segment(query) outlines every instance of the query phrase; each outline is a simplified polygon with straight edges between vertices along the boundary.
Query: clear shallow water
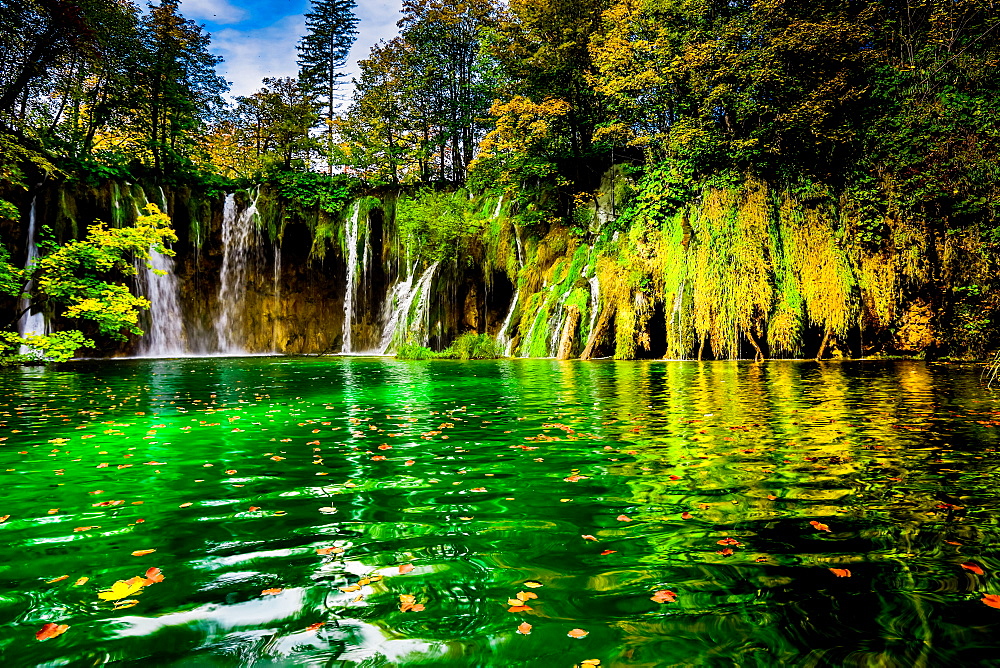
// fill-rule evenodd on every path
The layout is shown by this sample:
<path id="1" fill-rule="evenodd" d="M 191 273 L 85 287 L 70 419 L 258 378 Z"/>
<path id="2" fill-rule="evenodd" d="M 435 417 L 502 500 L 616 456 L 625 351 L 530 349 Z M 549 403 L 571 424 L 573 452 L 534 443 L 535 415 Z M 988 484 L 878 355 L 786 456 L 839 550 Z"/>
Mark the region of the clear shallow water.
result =
<path id="1" fill-rule="evenodd" d="M 1000 612 L 982 600 L 1000 592 L 996 579 L 1000 403 L 981 386 L 978 369 L 907 362 L 826 364 L 501 361 L 497 362 L 405 362 L 389 359 L 233 358 L 88 362 L 57 369 L 0 372 L 0 518 L 0 655 L 6 665 L 325 666 L 572 666 L 596 658 L 605 666 L 902 666 L 983 665 L 1000 650 Z M 138 603 L 118 610 L 98 593 L 155 567 L 165 576 L 126 598 Z M 69 625 L 64 634 L 40 642 L 34 635 L 47 623 Z M 518 592 L 536 593 L 527 610 L 508 612 Z"/>

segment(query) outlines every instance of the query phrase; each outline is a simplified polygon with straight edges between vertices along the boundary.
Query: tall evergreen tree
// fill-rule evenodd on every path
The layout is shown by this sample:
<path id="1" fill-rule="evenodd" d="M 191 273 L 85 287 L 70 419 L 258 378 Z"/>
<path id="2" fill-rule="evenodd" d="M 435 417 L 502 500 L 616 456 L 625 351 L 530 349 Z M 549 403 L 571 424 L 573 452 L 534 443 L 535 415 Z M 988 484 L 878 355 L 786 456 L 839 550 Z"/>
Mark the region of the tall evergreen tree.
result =
<path id="1" fill-rule="evenodd" d="M 298 46 L 299 55 L 300 79 L 303 85 L 315 93 L 324 104 L 326 111 L 323 119 L 326 125 L 328 169 L 332 172 L 332 151 L 334 139 L 333 133 L 335 114 L 336 90 L 345 74 L 342 69 L 346 62 L 349 51 L 357 36 L 357 19 L 354 13 L 356 0 L 312 0 L 312 11 L 305 15 L 308 34 L 304 36 Z"/>

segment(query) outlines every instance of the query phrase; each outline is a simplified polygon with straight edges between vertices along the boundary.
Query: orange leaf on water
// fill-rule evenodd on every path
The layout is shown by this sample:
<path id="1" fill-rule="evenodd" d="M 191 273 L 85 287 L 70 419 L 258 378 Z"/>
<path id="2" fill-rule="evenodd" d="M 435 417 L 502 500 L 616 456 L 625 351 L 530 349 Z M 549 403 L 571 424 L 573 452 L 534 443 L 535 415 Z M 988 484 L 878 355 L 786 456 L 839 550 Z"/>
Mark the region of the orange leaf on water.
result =
<path id="1" fill-rule="evenodd" d="M 517 628 L 517 633 L 524 635 L 529 635 L 531 631 L 532 625 L 526 622 L 522 622 Z"/>
<path id="2" fill-rule="evenodd" d="M 184 508 L 192 506 L 193 504 L 192 502 L 188 502 L 186 503 L 180 504 L 179 508 Z"/>
<path id="3" fill-rule="evenodd" d="M 684 511 L 681 515 L 682 519 L 688 520 L 687 519 L 692 519 L 692 516 L 690 512 Z"/>
<path id="4" fill-rule="evenodd" d="M 48 584 L 58 582 L 69 578 L 69 575 L 63 575 L 58 577 L 45 582 Z"/>
<path id="5" fill-rule="evenodd" d="M 307 627 L 306 627 L 305 631 L 313 631 L 318 629 L 325 625 L 325 622 L 319 622 L 311 624 Z"/>
<path id="6" fill-rule="evenodd" d="M 616 518 L 618 522 L 619 521 L 624 522 L 628 522 L 633 521 L 629 517 L 623 514 L 624 515 L 620 515 Z"/>
<path id="7" fill-rule="evenodd" d="M 584 630 L 576 628 L 569 631 L 567 635 L 572 638 L 582 638 L 588 635 L 590 633 Z"/>
<path id="8" fill-rule="evenodd" d="M 248 510 L 249 511 L 251 512 L 260 510 L 260 507 L 252 506 L 250 506 Z"/>
<path id="9" fill-rule="evenodd" d="M 850 570 L 844 569 L 831 568 L 829 569 L 837 578 L 846 577 L 851 577 L 852 575 Z"/>
<path id="10" fill-rule="evenodd" d="M 985 604 L 991 607 L 1000 609 L 1000 595 L 986 595 L 980 600 Z"/>
<path id="11" fill-rule="evenodd" d="M 655 591 L 654 595 L 649 599 L 658 603 L 671 603 L 676 601 L 676 595 L 673 591 L 665 590 Z"/>
<path id="12" fill-rule="evenodd" d="M 414 567 L 412 564 L 401 564 L 398 568 L 399 574 L 404 574 L 408 573 L 412 571 Z"/>
<path id="13" fill-rule="evenodd" d="M 962 568 L 971 572 L 978 575 L 984 575 L 984 572 L 982 568 L 976 564 L 972 562 L 967 562 L 960 564 Z"/>
<path id="14" fill-rule="evenodd" d="M 727 547 L 722 550 L 715 552 L 723 556 L 730 556 L 735 553 L 732 549 Z"/>
<path id="15" fill-rule="evenodd" d="M 813 520 L 809 524 L 819 531 L 823 531 L 830 532 L 828 525 L 821 523 L 817 521 Z"/>
<path id="16" fill-rule="evenodd" d="M 486 492 L 487 490 L 486 488 L 482 487 L 476 487 L 478 488 L 473 488 L 469 491 L 476 492 Z"/>
<path id="17" fill-rule="evenodd" d="M 36 633 L 36 639 L 42 641 L 59 636 L 65 632 L 70 627 L 66 625 L 59 625 L 52 623 L 47 623 L 40 628 Z"/>
<path id="18" fill-rule="evenodd" d="M 336 554 L 343 553 L 344 549 L 340 547 L 328 547 L 326 548 L 320 548 L 316 550 L 317 554 L 322 555 Z"/>
<path id="19" fill-rule="evenodd" d="M 145 574 L 145 578 L 148 584 L 158 583 L 163 581 L 165 579 L 160 569 L 156 567 L 152 567 L 147 570 Z"/>
<path id="20" fill-rule="evenodd" d="M 147 549 L 143 550 L 138 550 L 131 552 L 132 556 L 144 556 L 152 553 L 156 551 L 155 549 Z"/>
<path id="21" fill-rule="evenodd" d="M 74 584 L 74 586 L 80 586 L 86 583 L 90 579 L 87 577 L 80 577 Z"/>
<path id="22" fill-rule="evenodd" d="M 262 591 L 262 595 L 275 595 L 281 593 L 283 590 L 283 588 L 269 588 L 271 589 L 266 589 Z"/>
<path id="23" fill-rule="evenodd" d="M 516 598 L 522 602 L 526 602 L 533 599 L 538 599 L 538 595 L 532 592 L 526 592 L 522 591 L 517 593 Z"/>
<path id="24" fill-rule="evenodd" d="M 10 518 L 10 515 L 2 515 L 4 516 L 0 516 L 0 523 L 4 522 Z"/>
<path id="25" fill-rule="evenodd" d="M 513 613 L 518 612 L 523 612 L 532 610 L 531 606 L 523 605 L 512 605 L 507 611 Z M 508 605 L 513 600 L 512 599 L 508 601 Z"/>
<path id="26" fill-rule="evenodd" d="M 598 539 L 592 535 L 582 535 L 582 538 L 585 540 L 595 541 L 595 543 Z"/>
<path id="27" fill-rule="evenodd" d="M 618 552 L 614 550 L 605 550 L 600 553 L 601 556 L 605 556 L 614 553 Z"/>

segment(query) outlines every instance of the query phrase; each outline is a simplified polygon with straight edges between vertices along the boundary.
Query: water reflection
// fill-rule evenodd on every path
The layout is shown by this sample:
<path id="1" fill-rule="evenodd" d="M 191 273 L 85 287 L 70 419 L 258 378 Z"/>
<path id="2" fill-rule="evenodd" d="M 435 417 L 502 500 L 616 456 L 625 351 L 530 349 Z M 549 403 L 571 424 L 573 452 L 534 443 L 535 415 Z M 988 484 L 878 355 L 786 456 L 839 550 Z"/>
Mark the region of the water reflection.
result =
<path id="1" fill-rule="evenodd" d="M 10 665 L 143 661 L 166 665 L 570 665 L 597 658 L 605 665 L 886 666 L 974 665 L 977 651 L 997 649 L 998 611 L 981 600 L 996 592 L 997 400 L 980 386 L 977 369 L 918 363 L 562 362 L 548 360 L 454 363 L 347 357 L 154 360 L 85 363 L 57 371 L 30 370 L 0 374 L 0 453 L 4 475 L 1 622 L 9 628 L 0 650 Z M 168 579 L 143 590 L 136 606 L 116 612 L 95 593 L 151 566 L 161 567 Z M 48 621 L 72 626 L 61 637 L 38 643 L 31 634 Z M 535 593 L 525 610 L 509 611 L 519 591 Z M 673 602 L 651 602 L 654 591 L 673 591 Z M 405 596 L 426 609 L 403 612 Z M 574 628 L 588 632 L 581 640 L 566 636 Z"/>

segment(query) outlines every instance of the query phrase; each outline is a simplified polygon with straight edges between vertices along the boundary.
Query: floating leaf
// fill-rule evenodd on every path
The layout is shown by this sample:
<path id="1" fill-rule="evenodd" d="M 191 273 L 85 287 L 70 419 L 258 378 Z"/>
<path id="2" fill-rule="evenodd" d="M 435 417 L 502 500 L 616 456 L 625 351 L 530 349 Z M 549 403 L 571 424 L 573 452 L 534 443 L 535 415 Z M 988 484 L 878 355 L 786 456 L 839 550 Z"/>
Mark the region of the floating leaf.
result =
<path id="1" fill-rule="evenodd" d="M 357 585 L 349 585 L 347 586 L 339 587 L 340 590 L 346 593 L 350 593 L 353 592 L 358 591 L 362 588 Z"/>
<path id="2" fill-rule="evenodd" d="M 817 521 L 813 520 L 809 524 L 819 531 L 823 531 L 830 532 L 828 525 L 821 523 Z"/>
<path id="3" fill-rule="evenodd" d="M 140 600 L 132 599 L 125 599 L 127 600 L 116 601 L 114 605 L 114 610 L 126 609 L 134 606 L 138 604 Z"/>
<path id="4" fill-rule="evenodd" d="M 35 634 L 37 640 L 42 641 L 56 637 L 64 633 L 70 627 L 67 625 L 59 625 L 52 623 L 47 623 L 40 628 Z"/>
<path id="5" fill-rule="evenodd" d="M 61 581 L 69 578 L 69 575 L 63 575 L 47 581 L 46 580 L 46 584 L 49 584 Z"/>
<path id="6" fill-rule="evenodd" d="M 415 567 L 411 564 L 401 564 L 398 568 L 400 574 L 405 574 L 411 572 Z"/>
<path id="7" fill-rule="evenodd" d="M 141 590 L 145 583 L 144 578 L 133 578 L 127 581 L 121 580 L 114 583 L 110 589 L 99 592 L 98 597 L 103 600 L 112 601 L 117 601 L 125 598 Z"/>
<path id="8" fill-rule="evenodd" d="M 972 562 L 966 562 L 959 565 L 964 569 L 967 570 L 977 575 L 984 575 L 984 572 L 982 568 L 976 564 Z"/>
<path id="9" fill-rule="evenodd" d="M 654 595 L 649 599 L 658 603 L 671 603 L 676 601 L 676 594 L 669 590 L 660 590 L 654 593 Z"/>
<path id="10" fill-rule="evenodd" d="M 985 604 L 991 607 L 1000 609 L 1000 595 L 986 595 L 980 600 Z"/>
<path id="11" fill-rule="evenodd" d="M 517 633 L 524 635 L 529 635 L 532 629 L 532 625 L 526 622 L 524 622 L 517 626 Z"/>
<path id="12" fill-rule="evenodd" d="M 517 593 L 516 598 L 522 602 L 526 602 L 533 599 L 538 599 L 538 595 L 532 592 L 526 592 L 522 591 Z"/>
<path id="13" fill-rule="evenodd" d="M 316 550 L 316 553 L 320 555 L 338 554 L 344 552 L 344 549 L 340 547 L 328 547 L 326 548 L 320 548 Z"/>
<path id="14" fill-rule="evenodd" d="M 11 517 L 9 514 L 7 515 L 0 516 L 0 523 L 2 523 L 9 519 Z"/>
<path id="15" fill-rule="evenodd" d="M 82 577 L 75 581 L 75 582 L 73 586 L 81 586 L 90 580 L 89 579 L 88 577 Z"/>
<path id="16" fill-rule="evenodd" d="M 418 612 L 423 611 L 425 608 L 423 604 L 417 604 L 416 602 L 415 596 L 408 594 L 400 594 L 400 610 L 403 612 L 413 611 Z"/>
<path id="17" fill-rule="evenodd" d="M 585 540 L 595 541 L 595 543 L 598 539 L 592 535 L 582 535 L 582 538 Z"/>
<path id="18" fill-rule="evenodd" d="M 851 577 L 851 571 L 847 569 L 830 568 L 829 570 L 838 578 L 845 577 Z"/>
<path id="19" fill-rule="evenodd" d="M 605 550 L 600 553 L 601 556 L 605 556 L 614 553 L 618 552 L 614 550 Z"/>
<path id="20" fill-rule="evenodd" d="M 324 623 L 326 622 L 316 622 L 306 627 L 305 631 L 313 631 L 317 630 L 326 624 Z"/>
<path id="21" fill-rule="evenodd" d="M 337 508 L 330 506 L 326 507 L 322 507 L 318 509 L 320 513 L 329 514 L 333 514 L 337 512 Z"/>
<path id="22" fill-rule="evenodd" d="M 512 605 L 507 611 L 513 613 L 519 612 L 523 612 L 532 610 L 531 606 L 523 605 Z M 508 606 L 511 602 L 515 600 L 513 599 L 508 600 Z"/>
<path id="23" fill-rule="evenodd" d="M 260 510 L 260 507 L 252 506 L 250 506 L 248 510 L 250 512 L 252 512 Z"/>
<path id="24" fill-rule="evenodd" d="M 165 579 L 160 569 L 156 567 L 152 567 L 147 570 L 145 574 L 145 578 L 148 584 L 152 584 L 161 582 Z"/>
<path id="25" fill-rule="evenodd" d="M 616 521 L 626 522 L 630 522 L 633 520 L 627 516 L 623 514 L 624 515 L 619 515 L 616 519 L 618 520 Z"/>
<path id="26" fill-rule="evenodd" d="M 523 583 L 525 587 L 534 588 L 538 588 L 543 586 L 543 584 L 539 582 L 535 581 L 527 581 Z"/>
<path id="27" fill-rule="evenodd" d="M 276 595 L 282 592 L 284 588 L 269 588 L 271 589 L 266 589 L 262 591 L 262 595 Z"/>
<path id="28" fill-rule="evenodd" d="M 132 556 L 144 556 L 155 552 L 155 549 L 146 549 L 144 550 L 136 550 L 131 553 Z"/>
<path id="29" fill-rule="evenodd" d="M 476 487 L 478 488 L 473 488 L 469 491 L 474 492 L 487 492 L 487 489 L 483 487 Z"/>
<path id="30" fill-rule="evenodd" d="M 192 502 L 188 502 L 186 503 L 180 504 L 179 508 L 186 508 L 192 506 L 193 504 Z"/>
<path id="31" fill-rule="evenodd" d="M 590 633 L 582 629 L 575 628 L 569 631 L 567 635 L 572 638 L 576 638 L 578 639 L 586 636 Z"/>

